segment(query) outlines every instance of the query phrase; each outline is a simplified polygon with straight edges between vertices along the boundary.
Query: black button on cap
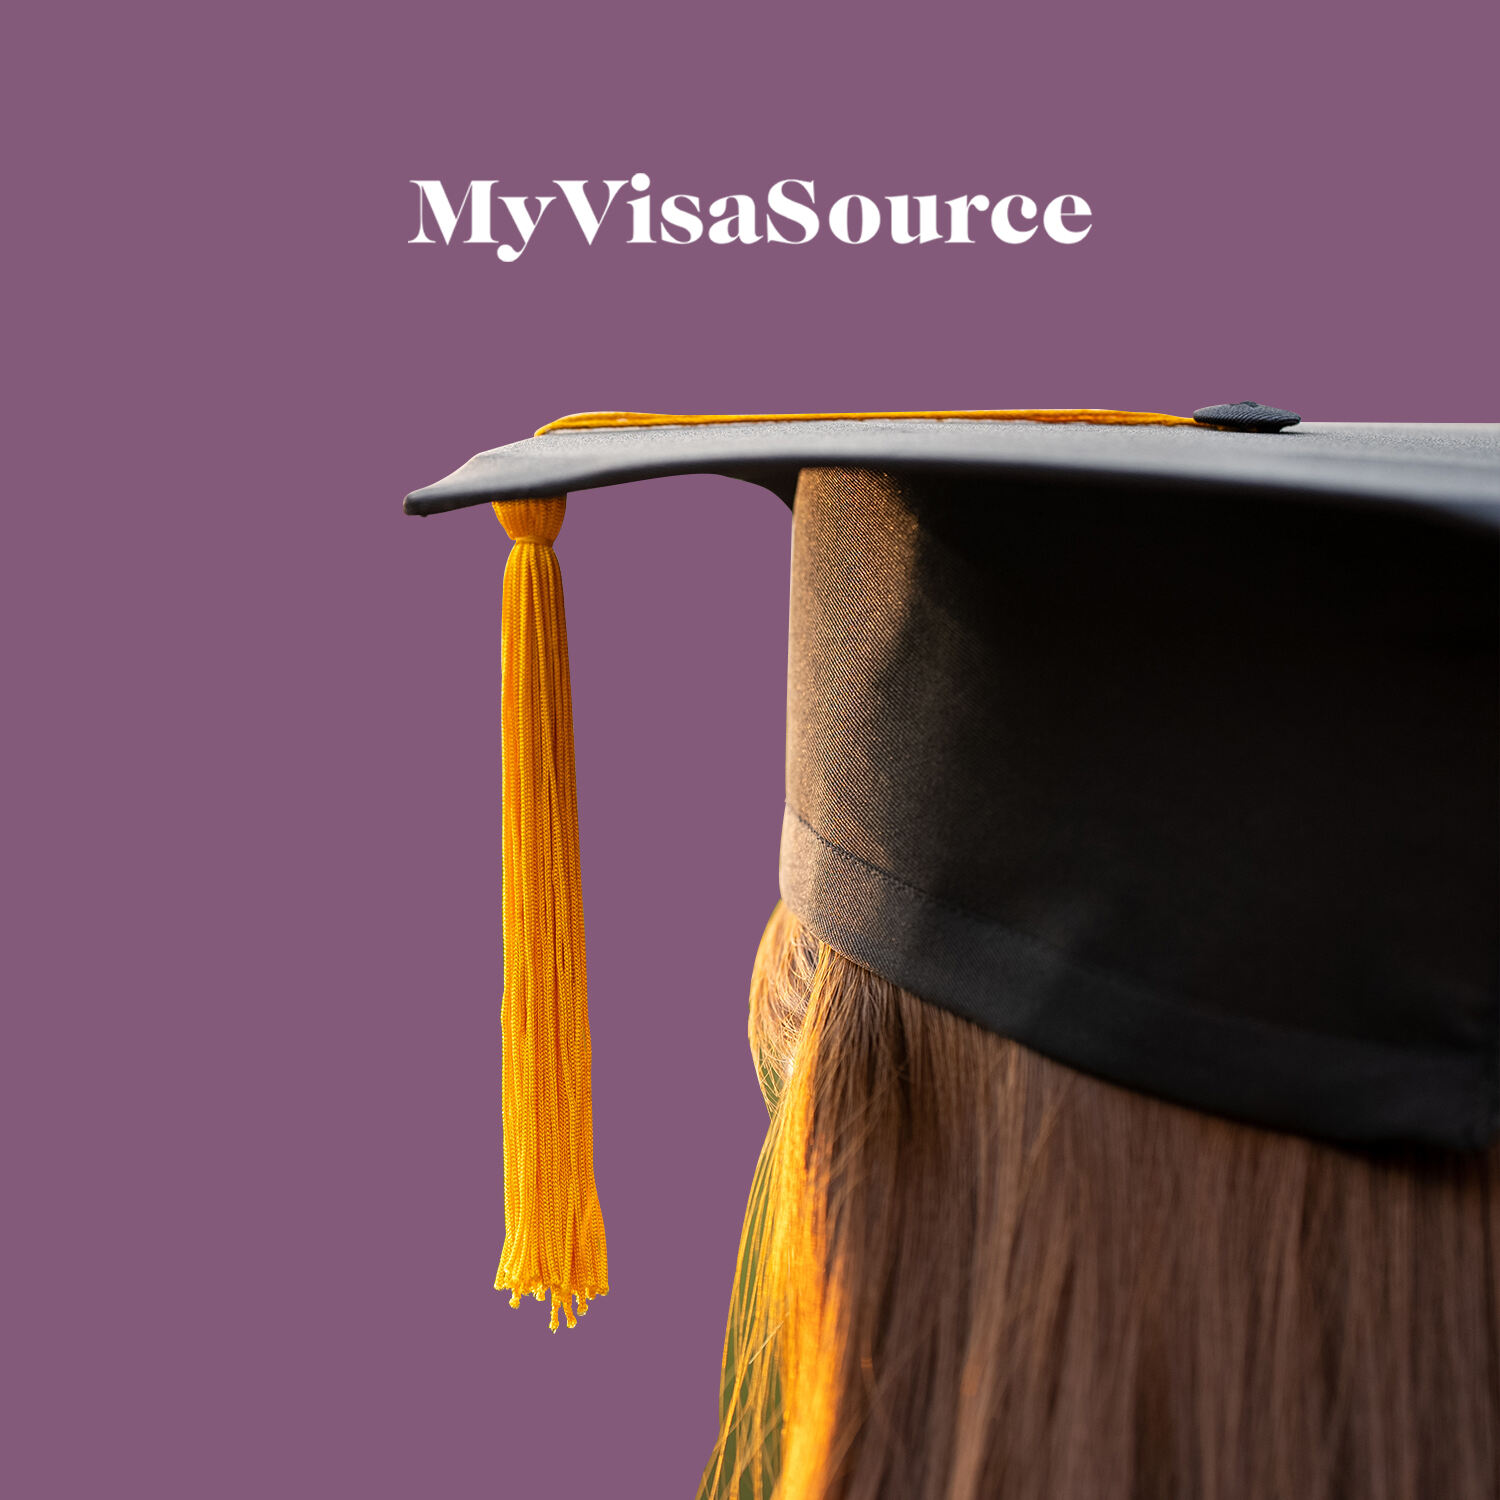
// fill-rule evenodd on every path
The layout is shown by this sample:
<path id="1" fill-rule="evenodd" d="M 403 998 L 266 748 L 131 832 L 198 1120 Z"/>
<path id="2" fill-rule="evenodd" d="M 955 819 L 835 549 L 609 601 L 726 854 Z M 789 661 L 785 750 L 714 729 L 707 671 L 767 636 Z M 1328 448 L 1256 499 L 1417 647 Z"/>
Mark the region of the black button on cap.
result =
<path id="1" fill-rule="evenodd" d="M 1249 401 L 1211 406 L 1196 410 L 1193 414 L 1194 420 L 1203 424 L 1234 431 L 1274 432 L 1298 423 L 1300 419 L 1299 414 Z"/>

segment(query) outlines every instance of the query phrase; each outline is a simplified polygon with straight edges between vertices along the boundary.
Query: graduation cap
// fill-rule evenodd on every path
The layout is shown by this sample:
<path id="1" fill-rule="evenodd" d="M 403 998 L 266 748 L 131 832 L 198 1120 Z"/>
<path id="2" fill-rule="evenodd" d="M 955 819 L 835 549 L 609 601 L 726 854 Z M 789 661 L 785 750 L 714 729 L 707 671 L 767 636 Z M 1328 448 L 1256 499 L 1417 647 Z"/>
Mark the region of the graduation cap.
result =
<path id="1" fill-rule="evenodd" d="M 1091 410 L 696 416 L 590 412 L 483 454 L 405 501 L 416 516 L 491 502 L 512 540 L 503 603 L 505 1245 L 496 1287 L 553 1299 L 552 1322 L 607 1290 L 605 1239 L 593 1177 L 586 980 L 566 639 L 555 541 L 569 492 L 654 476 L 705 471 L 767 486 L 794 508 L 782 899 L 818 938 L 911 992 L 1077 1069 L 1202 1111 L 1346 1144 L 1482 1148 L 1500 1126 L 1500 425 L 1301 424 L 1292 412 L 1236 402 L 1182 416 Z"/>

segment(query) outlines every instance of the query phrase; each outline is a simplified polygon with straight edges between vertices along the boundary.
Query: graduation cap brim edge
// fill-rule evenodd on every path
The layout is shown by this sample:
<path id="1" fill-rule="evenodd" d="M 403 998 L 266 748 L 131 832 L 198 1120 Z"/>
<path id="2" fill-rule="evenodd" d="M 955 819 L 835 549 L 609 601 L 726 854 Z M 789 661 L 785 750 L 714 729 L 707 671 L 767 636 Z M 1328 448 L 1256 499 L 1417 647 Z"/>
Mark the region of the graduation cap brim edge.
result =
<path id="1" fill-rule="evenodd" d="M 407 514 L 432 515 L 495 501 L 577 492 L 626 482 L 684 474 L 718 474 L 763 486 L 790 505 L 801 469 L 820 466 L 990 475 L 1010 480 L 1304 494 L 1362 502 L 1415 505 L 1488 530 L 1500 530 L 1500 424 L 1408 424 L 1306 423 L 1282 433 L 1233 432 L 1188 424 L 1171 426 L 1059 425 L 1036 421 L 901 418 L 889 419 L 725 423 L 556 430 L 480 453 L 445 478 L 406 496 Z"/>

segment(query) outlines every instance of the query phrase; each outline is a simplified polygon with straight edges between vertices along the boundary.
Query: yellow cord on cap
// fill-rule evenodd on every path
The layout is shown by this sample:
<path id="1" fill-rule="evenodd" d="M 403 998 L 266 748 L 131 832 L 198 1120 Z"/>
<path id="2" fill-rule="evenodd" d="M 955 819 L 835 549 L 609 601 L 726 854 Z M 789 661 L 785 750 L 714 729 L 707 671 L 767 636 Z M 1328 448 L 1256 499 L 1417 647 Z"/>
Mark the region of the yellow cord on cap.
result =
<path id="1" fill-rule="evenodd" d="M 570 1329 L 592 1299 L 608 1291 L 606 1244 L 593 1170 L 591 1059 L 572 715 L 561 571 L 552 546 L 565 515 L 566 497 L 495 502 L 494 511 L 514 544 L 505 567 L 502 612 L 503 897 L 504 987 L 502 1007 L 505 1239 L 495 1287 L 510 1292 L 513 1307 L 523 1294 L 551 1298 L 550 1327 L 557 1330 L 560 1306 Z"/>
<path id="2" fill-rule="evenodd" d="M 718 415 L 681 415 L 612 411 L 580 413 L 564 416 L 536 430 L 536 437 L 553 431 L 621 427 L 852 420 L 856 421 L 921 419 L 930 420 L 1015 421 L 1117 425 L 1197 425 L 1192 418 L 1160 413 L 1078 408 L 1074 409 L 1010 409 L 846 412 Z"/>

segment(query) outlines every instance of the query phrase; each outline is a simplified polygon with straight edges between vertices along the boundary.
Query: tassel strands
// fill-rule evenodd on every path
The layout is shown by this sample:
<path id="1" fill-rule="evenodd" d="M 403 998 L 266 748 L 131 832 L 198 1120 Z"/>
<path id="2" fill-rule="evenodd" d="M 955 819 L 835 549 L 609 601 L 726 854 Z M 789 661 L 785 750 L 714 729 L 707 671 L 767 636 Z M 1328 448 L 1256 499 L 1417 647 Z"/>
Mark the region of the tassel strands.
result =
<path id="1" fill-rule="evenodd" d="M 495 1286 L 510 1293 L 513 1307 L 523 1294 L 551 1298 L 550 1327 L 557 1330 L 560 1310 L 572 1328 L 590 1300 L 608 1291 L 606 1243 L 593 1172 L 590 1040 L 570 684 L 561 574 L 552 545 L 564 518 L 566 497 L 495 502 L 496 515 L 514 544 L 505 567 L 502 614 L 503 894 L 504 988 L 502 1006 L 505 1238 Z"/>

